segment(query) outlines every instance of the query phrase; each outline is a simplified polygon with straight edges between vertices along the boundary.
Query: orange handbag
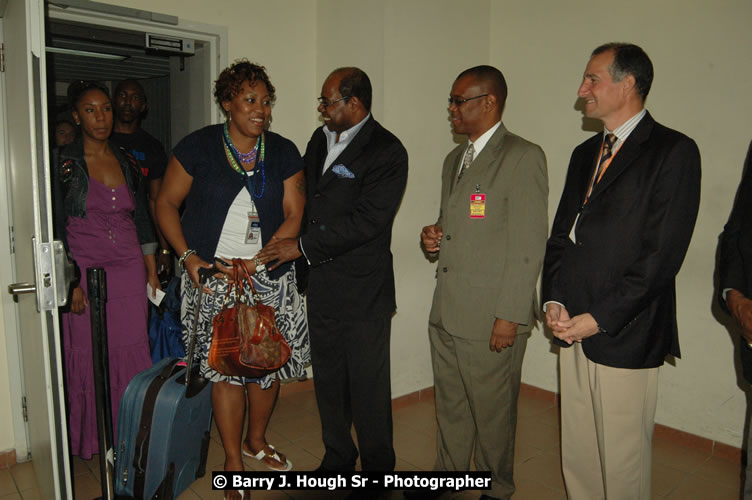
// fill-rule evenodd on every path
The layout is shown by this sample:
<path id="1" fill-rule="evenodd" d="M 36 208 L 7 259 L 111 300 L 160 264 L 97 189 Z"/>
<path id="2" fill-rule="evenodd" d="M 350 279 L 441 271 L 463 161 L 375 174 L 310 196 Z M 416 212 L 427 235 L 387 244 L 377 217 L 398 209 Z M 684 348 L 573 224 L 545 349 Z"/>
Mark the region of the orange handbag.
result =
<path id="1" fill-rule="evenodd" d="M 291 355 L 291 349 L 276 325 L 274 307 L 262 304 L 243 259 L 233 259 L 234 278 L 228 290 L 228 297 L 235 287 L 236 294 L 234 303 L 226 303 L 221 311 L 213 318 L 213 336 L 209 352 L 208 363 L 211 368 L 224 375 L 257 378 L 276 371 L 288 361 Z M 248 303 L 249 299 L 244 294 L 244 280 L 250 285 L 253 304 Z"/>

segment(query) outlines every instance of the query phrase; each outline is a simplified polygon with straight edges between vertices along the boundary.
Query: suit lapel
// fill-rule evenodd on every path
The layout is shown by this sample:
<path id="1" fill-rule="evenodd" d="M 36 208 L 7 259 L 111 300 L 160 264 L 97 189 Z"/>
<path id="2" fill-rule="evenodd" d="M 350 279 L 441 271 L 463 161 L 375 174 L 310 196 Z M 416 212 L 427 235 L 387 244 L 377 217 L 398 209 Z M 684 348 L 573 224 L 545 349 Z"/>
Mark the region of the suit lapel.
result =
<path id="1" fill-rule="evenodd" d="M 444 178 L 442 180 L 444 186 L 448 186 L 448 194 L 451 194 L 454 190 L 457 179 L 457 170 L 460 159 L 467 147 L 468 142 L 466 141 L 454 149 L 447 158 L 447 166 L 443 174 Z"/>
<path id="2" fill-rule="evenodd" d="M 451 179 L 453 187 L 455 183 L 477 183 L 476 181 L 485 174 L 486 171 L 499 155 L 498 150 L 502 148 L 507 131 L 502 123 L 494 133 L 481 151 L 473 161 L 468 169 L 463 175 L 459 182 L 457 180 L 457 169 L 459 165 L 460 157 L 464 154 L 468 144 L 466 141 L 458 153 L 453 166 Z"/>
<path id="3" fill-rule="evenodd" d="M 315 145 L 314 154 L 314 158 L 311 164 L 312 171 L 311 177 L 317 185 L 322 175 L 322 167 L 326 157 L 327 151 L 327 145 L 326 136 L 321 129 L 321 135 L 317 145 Z"/>
<path id="4" fill-rule="evenodd" d="M 332 167 L 338 164 L 342 164 L 355 173 L 353 167 L 353 163 L 360 155 L 365 147 L 369 142 L 373 131 L 375 127 L 375 121 L 372 115 L 349 144 L 331 164 L 325 173 L 319 178 L 319 186 L 323 187 L 336 177 L 333 171 Z M 319 173 L 323 167 L 323 163 L 327 155 L 326 145 L 325 143 L 323 156 L 319 164 Z"/>
<path id="5" fill-rule="evenodd" d="M 578 184 L 579 190 L 577 199 L 580 204 L 584 202 L 593 177 L 597 162 L 601 144 L 603 140 L 603 134 L 602 132 L 588 139 L 585 148 L 584 158 L 588 161 L 583 162 L 579 167 L 580 179 Z"/>
<path id="6" fill-rule="evenodd" d="M 643 150 L 643 145 L 648 139 L 652 131 L 655 122 L 647 112 L 646 114 L 617 152 L 608 168 L 604 173 L 602 178 L 595 187 L 590 198 L 592 200 L 598 196 L 612 183 L 639 157 Z"/>

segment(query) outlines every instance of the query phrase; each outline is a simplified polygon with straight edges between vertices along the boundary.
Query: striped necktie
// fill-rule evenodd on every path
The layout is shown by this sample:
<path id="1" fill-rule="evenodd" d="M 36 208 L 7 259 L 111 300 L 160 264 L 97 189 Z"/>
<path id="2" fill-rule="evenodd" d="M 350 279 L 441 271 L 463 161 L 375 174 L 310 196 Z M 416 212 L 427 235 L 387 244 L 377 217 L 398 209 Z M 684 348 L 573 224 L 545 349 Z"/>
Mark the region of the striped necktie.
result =
<path id="1" fill-rule="evenodd" d="M 472 162 L 474 158 L 474 145 L 470 144 L 465 153 L 463 160 L 463 162 L 457 177 L 457 181 L 460 180 L 465 170 L 469 167 Z"/>
<path id="2" fill-rule="evenodd" d="M 593 182 L 593 187 L 599 182 L 602 172 L 604 165 L 607 161 L 612 156 L 613 150 L 613 146 L 616 141 L 616 137 L 613 133 L 609 133 L 604 139 L 602 147 L 602 151 L 598 166 L 596 170 L 595 175 Z"/>

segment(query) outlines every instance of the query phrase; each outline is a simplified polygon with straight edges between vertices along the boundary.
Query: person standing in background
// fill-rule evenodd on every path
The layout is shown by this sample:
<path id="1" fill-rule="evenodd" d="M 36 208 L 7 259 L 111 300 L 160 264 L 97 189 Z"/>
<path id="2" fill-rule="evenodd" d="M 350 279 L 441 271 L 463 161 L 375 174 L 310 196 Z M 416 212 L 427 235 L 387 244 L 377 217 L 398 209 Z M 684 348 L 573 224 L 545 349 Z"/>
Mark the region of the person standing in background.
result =
<path id="1" fill-rule="evenodd" d="M 147 282 L 155 289 L 159 288 L 154 252 L 157 245 L 146 199 L 146 188 L 137 160 L 110 142 L 113 119 L 111 101 L 106 87 L 94 81 L 75 81 L 67 89 L 73 117 L 80 129 L 79 139 L 62 149 L 53 171 L 53 211 L 57 235 L 63 242 L 78 271 L 79 282 L 73 284 L 68 311 L 61 315 L 69 431 L 72 454 L 87 459 L 99 452 L 92 359 L 92 341 L 86 273 L 87 268 L 102 267 L 107 275 L 107 338 L 109 354 L 109 375 L 113 430 L 117 429 L 120 401 L 128 384 L 135 375 L 151 365 L 147 332 L 147 302 L 144 297 Z"/>
<path id="2" fill-rule="evenodd" d="M 749 221 L 752 216 L 752 143 L 750 143 L 742 176 L 732 211 L 721 235 L 719 273 L 721 294 L 719 301 L 738 323 L 742 339 L 739 350 L 743 377 L 747 384 L 747 390 L 752 389 L 752 329 L 752 226 Z M 747 424 L 748 432 L 746 447 L 746 465 L 743 490 L 744 500 L 752 500 L 752 437 L 751 422 Z M 752 417 L 752 411 L 748 410 L 747 414 Z"/>
<path id="3" fill-rule="evenodd" d="M 143 174 L 148 180 L 148 196 L 150 212 L 155 222 L 159 244 L 157 259 L 157 269 L 160 274 L 167 270 L 171 270 L 171 249 L 156 223 L 155 205 L 167 164 L 167 158 L 164 147 L 160 142 L 141 127 L 141 121 L 147 110 L 147 99 L 143 88 L 136 80 L 128 79 L 122 81 L 116 86 L 113 98 L 114 121 L 112 134 L 110 139 L 113 143 L 129 152 L 140 162 Z"/>

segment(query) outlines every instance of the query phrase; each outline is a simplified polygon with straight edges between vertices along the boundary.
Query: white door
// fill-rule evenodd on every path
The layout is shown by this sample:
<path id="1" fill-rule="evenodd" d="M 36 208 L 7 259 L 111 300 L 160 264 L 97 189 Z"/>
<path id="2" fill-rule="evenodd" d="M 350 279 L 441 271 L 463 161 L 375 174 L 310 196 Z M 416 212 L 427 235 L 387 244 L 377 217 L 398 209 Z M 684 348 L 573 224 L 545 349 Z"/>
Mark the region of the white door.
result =
<path id="1" fill-rule="evenodd" d="M 5 120 L 4 124 L 8 166 L 9 209 L 14 238 L 14 284 L 17 291 L 34 290 L 17 295 L 17 315 L 23 367 L 23 382 L 27 408 L 29 440 L 33 466 L 41 499 L 72 499 L 66 416 L 63 387 L 61 338 L 57 318 L 58 295 L 64 295 L 56 290 L 55 265 L 53 257 L 49 159 L 46 109 L 46 83 L 44 27 L 44 0 L 8 0 L 3 17 L 5 64 Z"/>

